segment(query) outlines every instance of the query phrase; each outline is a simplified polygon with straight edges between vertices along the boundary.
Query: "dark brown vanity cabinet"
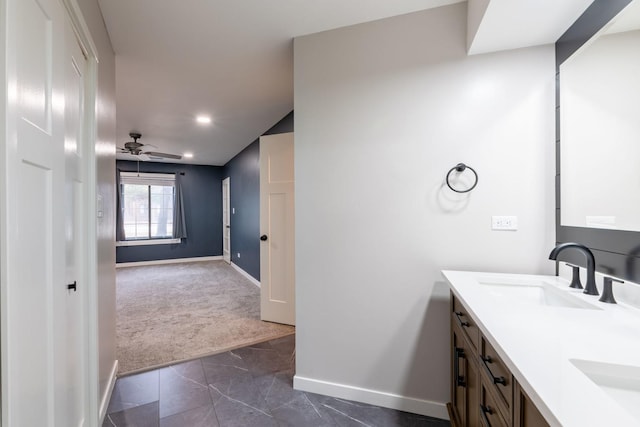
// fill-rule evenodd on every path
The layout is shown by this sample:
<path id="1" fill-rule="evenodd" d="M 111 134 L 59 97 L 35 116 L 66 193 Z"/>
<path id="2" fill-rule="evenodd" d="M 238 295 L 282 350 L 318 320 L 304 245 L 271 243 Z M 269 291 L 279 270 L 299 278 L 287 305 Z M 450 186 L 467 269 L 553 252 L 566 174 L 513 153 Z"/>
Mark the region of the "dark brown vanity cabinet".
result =
<path id="1" fill-rule="evenodd" d="M 451 402 L 448 406 L 452 425 L 460 427 L 544 427 L 549 425 L 515 380 L 513 376 L 490 342 L 483 336 L 475 321 L 457 298 L 452 295 L 451 338 L 452 363 L 451 368 Z"/>
<path id="2" fill-rule="evenodd" d="M 480 375 L 479 366 L 475 356 L 476 352 L 464 337 L 460 326 L 452 321 L 453 369 L 452 375 L 453 379 L 452 390 L 452 403 L 455 410 L 449 412 L 452 417 L 451 421 L 454 426 L 475 426 L 479 425 L 479 415 L 478 408 L 480 403 L 479 399 L 480 395 Z"/>
<path id="3" fill-rule="evenodd" d="M 543 426 L 548 426 L 548 424 L 542 415 L 526 394 L 516 382 L 516 386 L 514 390 L 514 415 L 513 426 L 517 427 L 534 426 L 532 427 Z"/>

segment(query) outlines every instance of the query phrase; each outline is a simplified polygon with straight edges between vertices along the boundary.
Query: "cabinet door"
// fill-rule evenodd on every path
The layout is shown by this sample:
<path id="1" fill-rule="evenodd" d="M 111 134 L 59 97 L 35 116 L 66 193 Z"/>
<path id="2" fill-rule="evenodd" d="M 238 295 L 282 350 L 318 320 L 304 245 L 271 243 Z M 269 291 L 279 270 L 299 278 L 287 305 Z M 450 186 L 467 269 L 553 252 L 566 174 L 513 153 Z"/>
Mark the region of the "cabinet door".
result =
<path id="1" fill-rule="evenodd" d="M 464 337 L 464 334 L 456 324 L 452 322 L 452 385 L 451 383 L 452 393 L 453 416 L 452 423 L 455 425 L 469 427 L 475 427 L 479 426 L 479 413 L 480 383 L 479 366 L 477 362 L 477 356 L 473 348 Z"/>
<path id="2" fill-rule="evenodd" d="M 548 427 L 549 425 L 537 408 L 522 389 L 519 384 L 515 383 L 514 426 L 515 427 Z"/>

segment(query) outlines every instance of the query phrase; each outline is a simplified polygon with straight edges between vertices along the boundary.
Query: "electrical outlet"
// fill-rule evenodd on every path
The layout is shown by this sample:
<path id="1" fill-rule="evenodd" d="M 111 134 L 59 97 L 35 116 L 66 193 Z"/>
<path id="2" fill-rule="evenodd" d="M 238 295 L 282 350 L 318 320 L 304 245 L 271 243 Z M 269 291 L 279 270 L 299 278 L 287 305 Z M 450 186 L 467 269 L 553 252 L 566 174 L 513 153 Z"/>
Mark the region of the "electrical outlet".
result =
<path id="1" fill-rule="evenodd" d="M 235 208 L 232 208 L 232 214 L 235 214 Z"/>
<path id="2" fill-rule="evenodd" d="M 239 252 L 237 254 L 237 258 L 240 258 L 241 256 Z"/>
<path id="3" fill-rule="evenodd" d="M 518 225 L 517 216 L 492 216 L 492 230 L 510 231 L 514 231 L 518 229 Z"/>

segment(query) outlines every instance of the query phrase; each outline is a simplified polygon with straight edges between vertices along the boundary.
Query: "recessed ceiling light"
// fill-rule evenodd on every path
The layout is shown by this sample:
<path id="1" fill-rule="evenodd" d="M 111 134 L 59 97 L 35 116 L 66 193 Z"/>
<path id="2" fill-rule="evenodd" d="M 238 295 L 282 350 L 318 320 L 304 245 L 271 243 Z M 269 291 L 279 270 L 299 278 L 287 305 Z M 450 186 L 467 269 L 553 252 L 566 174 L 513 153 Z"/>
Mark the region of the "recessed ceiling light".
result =
<path id="1" fill-rule="evenodd" d="M 210 124 L 211 122 L 211 117 L 206 115 L 198 115 L 196 118 L 196 122 L 200 124 Z"/>
<path id="2" fill-rule="evenodd" d="M 193 158 L 193 153 L 187 152 L 183 154 L 183 157 L 188 158 Z"/>

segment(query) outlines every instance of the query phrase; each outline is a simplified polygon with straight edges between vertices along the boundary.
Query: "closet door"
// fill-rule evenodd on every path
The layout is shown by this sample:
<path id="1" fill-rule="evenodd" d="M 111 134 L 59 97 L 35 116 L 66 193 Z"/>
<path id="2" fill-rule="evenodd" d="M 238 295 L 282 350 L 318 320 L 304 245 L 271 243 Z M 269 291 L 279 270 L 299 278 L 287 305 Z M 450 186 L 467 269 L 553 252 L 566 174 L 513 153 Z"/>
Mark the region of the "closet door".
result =
<path id="1" fill-rule="evenodd" d="M 8 84 L 0 90 L 6 96 L 6 109 L 0 110 L 4 134 L 1 148 L 2 172 L 0 198 L 1 239 L 0 264 L 2 329 L 2 426 L 79 426 L 86 422 L 86 366 L 87 344 L 84 328 L 79 232 L 82 222 L 81 210 L 83 187 L 81 153 L 84 94 L 84 69 L 86 61 L 79 47 L 63 4 L 57 0 L 0 0 L 3 9 L 1 31 L 3 66 Z M 69 286 L 75 282 L 77 291 Z"/>

